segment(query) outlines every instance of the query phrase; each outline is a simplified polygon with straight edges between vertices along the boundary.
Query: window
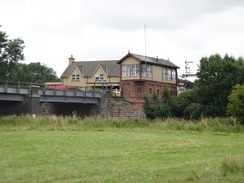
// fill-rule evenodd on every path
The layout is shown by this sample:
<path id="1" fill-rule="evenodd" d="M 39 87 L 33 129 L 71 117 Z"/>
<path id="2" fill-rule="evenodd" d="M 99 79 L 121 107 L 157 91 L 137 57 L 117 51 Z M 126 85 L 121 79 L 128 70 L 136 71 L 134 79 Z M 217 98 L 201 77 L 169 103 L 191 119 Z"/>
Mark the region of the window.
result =
<path id="1" fill-rule="evenodd" d="M 162 73 L 163 77 L 162 75 L 164 81 L 165 80 L 166 80 L 167 77 L 166 72 L 166 68 L 163 67 L 162 69 Z"/>
<path id="2" fill-rule="evenodd" d="M 138 64 L 133 64 L 132 66 L 131 64 L 132 70 L 132 76 L 139 76 L 140 74 L 140 65 Z"/>
<path id="3" fill-rule="evenodd" d="M 172 69 L 172 81 L 176 81 L 176 73 L 175 69 Z"/>
<path id="4" fill-rule="evenodd" d="M 137 89 L 137 93 L 141 93 L 142 91 L 142 90 L 139 86 Z"/>
<path id="5" fill-rule="evenodd" d="M 80 75 L 78 74 L 73 74 L 72 77 L 72 81 L 75 81 L 80 80 Z"/>
<path id="6" fill-rule="evenodd" d="M 160 90 L 158 88 L 157 90 L 157 96 L 161 95 L 160 94 Z"/>
<path id="7" fill-rule="evenodd" d="M 176 81 L 176 70 L 175 69 L 165 68 L 163 66 L 162 71 L 163 73 L 162 74 L 163 80 L 172 81 Z"/>
<path id="8" fill-rule="evenodd" d="M 152 65 L 147 65 L 147 77 L 152 77 Z"/>
<path id="9" fill-rule="evenodd" d="M 149 88 L 149 94 L 152 94 L 152 88 Z"/>
<path id="10" fill-rule="evenodd" d="M 130 65 L 122 65 L 122 77 L 130 77 Z"/>
<path id="11" fill-rule="evenodd" d="M 104 74 L 96 74 L 95 76 L 95 80 L 98 81 L 103 81 L 104 79 Z"/>
<path id="12" fill-rule="evenodd" d="M 143 74 L 142 72 L 143 77 L 152 77 L 152 65 L 144 64 L 142 66 Z"/>
<path id="13" fill-rule="evenodd" d="M 167 68 L 166 69 L 166 80 L 170 81 L 171 79 L 171 69 Z"/>

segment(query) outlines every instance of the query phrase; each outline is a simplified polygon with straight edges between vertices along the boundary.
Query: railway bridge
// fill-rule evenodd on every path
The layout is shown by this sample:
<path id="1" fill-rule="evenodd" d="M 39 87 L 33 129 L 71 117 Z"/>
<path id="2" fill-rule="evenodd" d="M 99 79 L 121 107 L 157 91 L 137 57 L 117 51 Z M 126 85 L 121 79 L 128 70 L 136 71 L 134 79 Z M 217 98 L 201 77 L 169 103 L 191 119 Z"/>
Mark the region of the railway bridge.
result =
<path id="1" fill-rule="evenodd" d="M 37 86 L 20 86 L 4 85 L 0 85 L 0 112 L 4 113 L 13 114 L 17 113 L 18 114 L 23 114 L 40 115 L 40 107 L 42 103 L 50 103 L 55 104 L 64 111 L 70 111 L 70 108 L 76 108 L 77 106 L 81 106 L 85 109 L 99 105 L 100 101 L 104 94 L 100 92 L 87 91 L 73 90 L 61 90 L 45 88 L 41 88 Z"/>

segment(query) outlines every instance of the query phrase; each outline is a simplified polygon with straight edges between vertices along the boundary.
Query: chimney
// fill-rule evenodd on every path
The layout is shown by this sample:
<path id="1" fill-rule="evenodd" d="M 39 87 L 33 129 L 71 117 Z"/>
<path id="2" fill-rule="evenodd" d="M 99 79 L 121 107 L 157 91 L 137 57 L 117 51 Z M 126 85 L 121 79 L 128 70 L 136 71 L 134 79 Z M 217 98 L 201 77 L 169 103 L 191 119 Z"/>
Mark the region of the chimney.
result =
<path id="1" fill-rule="evenodd" d="M 72 54 L 71 57 L 69 59 L 69 64 L 72 64 L 74 62 L 75 58 L 74 59 Z"/>
<path id="2" fill-rule="evenodd" d="M 158 55 L 156 58 L 156 62 L 158 62 Z"/>

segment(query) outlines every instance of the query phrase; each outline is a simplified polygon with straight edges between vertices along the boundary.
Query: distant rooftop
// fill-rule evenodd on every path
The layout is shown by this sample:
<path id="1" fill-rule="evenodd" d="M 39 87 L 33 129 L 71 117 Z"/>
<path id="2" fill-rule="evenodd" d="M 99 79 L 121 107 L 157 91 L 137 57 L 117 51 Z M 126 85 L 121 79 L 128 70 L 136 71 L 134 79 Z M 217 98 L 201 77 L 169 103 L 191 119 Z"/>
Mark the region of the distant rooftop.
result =
<path id="1" fill-rule="evenodd" d="M 105 72 L 107 76 L 119 76 L 120 72 L 120 66 L 117 64 L 118 60 L 101 60 L 99 61 L 76 61 L 70 64 L 66 69 L 61 76 L 61 78 L 65 78 L 68 77 L 72 70 L 76 67 L 78 68 L 81 73 L 84 77 L 92 77 L 92 75 L 94 72 L 100 65 Z"/>

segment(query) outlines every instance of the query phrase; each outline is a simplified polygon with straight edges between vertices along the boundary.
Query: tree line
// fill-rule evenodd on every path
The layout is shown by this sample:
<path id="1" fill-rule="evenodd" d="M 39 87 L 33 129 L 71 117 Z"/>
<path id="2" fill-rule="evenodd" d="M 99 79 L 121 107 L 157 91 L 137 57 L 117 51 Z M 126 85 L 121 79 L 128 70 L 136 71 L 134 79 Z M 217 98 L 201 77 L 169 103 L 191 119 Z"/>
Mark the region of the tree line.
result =
<path id="1" fill-rule="evenodd" d="M 158 118 L 164 118 L 173 117 L 197 120 L 202 117 L 221 117 L 229 115 L 235 116 L 240 122 L 244 124 L 244 61 L 242 57 L 235 59 L 234 57 L 227 54 L 222 58 L 219 54 L 215 54 L 208 57 L 203 57 L 200 61 L 199 68 L 197 74 L 198 79 L 195 81 L 196 89 L 186 92 L 181 93 L 179 96 L 174 97 L 170 96 L 170 91 L 167 86 L 163 89 L 161 99 L 155 92 L 152 97 L 144 96 L 145 103 L 144 107 L 147 118 L 153 119 Z"/>
<path id="2" fill-rule="evenodd" d="M 58 81 L 59 79 L 56 74 L 56 72 L 51 68 L 39 62 L 34 62 L 29 64 L 21 63 L 19 62 L 24 61 L 24 41 L 20 38 L 13 39 L 9 39 L 7 34 L 5 33 L 7 32 L 0 31 L 0 81 L 24 82 L 34 83 L 38 83 L 42 84 L 46 81 Z"/>

